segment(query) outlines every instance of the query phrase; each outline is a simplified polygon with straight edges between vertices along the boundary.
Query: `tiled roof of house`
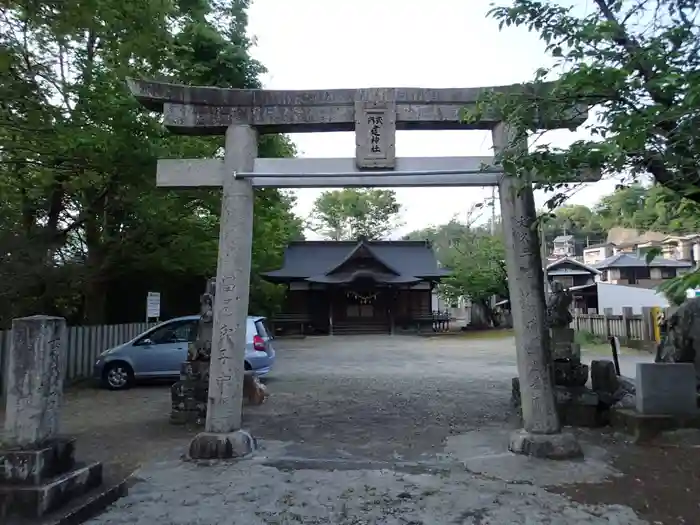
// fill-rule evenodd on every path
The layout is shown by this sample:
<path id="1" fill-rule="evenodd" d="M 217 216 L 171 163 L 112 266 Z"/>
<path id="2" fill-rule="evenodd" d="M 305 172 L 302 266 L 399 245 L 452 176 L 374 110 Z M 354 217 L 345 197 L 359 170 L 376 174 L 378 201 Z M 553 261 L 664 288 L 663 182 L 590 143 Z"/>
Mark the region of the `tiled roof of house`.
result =
<path id="1" fill-rule="evenodd" d="M 567 269 L 566 266 L 570 267 L 571 271 L 569 274 L 574 271 L 583 272 L 577 274 L 587 274 L 594 275 L 602 273 L 595 267 L 584 264 L 582 261 L 569 257 L 564 257 L 552 262 L 546 266 L 547 274 L 550 275 L 555 275 L 552 271 L 563 271 Z"/>
<path id="2" fill-rule="evenodd" d="M 630 253 L 620 253 L 602 260 L 593 266 L 599 270 L 603 270 L 613 268 L 639 268 L 644 267 L 677 268 L 687 268 L 692 266 L 692 263 L 685 261 L 680 261 L 658 257 L 647 263 L 646 259 Z"/>

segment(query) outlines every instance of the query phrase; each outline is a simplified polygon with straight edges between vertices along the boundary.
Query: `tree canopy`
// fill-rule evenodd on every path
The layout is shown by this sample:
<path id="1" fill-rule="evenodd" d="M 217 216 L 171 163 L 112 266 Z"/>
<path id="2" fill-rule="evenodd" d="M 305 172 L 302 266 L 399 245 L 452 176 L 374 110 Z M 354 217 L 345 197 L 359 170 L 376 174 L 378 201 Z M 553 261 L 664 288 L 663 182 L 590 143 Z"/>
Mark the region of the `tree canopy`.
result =
<path id="1" fill-rule="evenodd" d="M 563 205 L 551 212 L 543 224 L 543 232 L 548 247 L 554 238 L 565 233 L 573 235 L 582 246 L 604 242 L 610 229 L 617 227 L 636 229 L 641 232 L 649 231 L 680 235 L 700 232 L 700 205 L 682 197 L 676 192 L 658 184 L 647 186 L 635 184 L 625 187 L 620 187 L 610 195 L 605 196 L 590 208 L 584 205 Z"/>
<path id="2" fill-rule="evenodd" d="M 634 184 L 627 187 L 620 187 L 590 207 L 583 205 L 563 205 L 552 211 L 542 225 L 545 242 L 550 250 L 555 237 L 565 234 L 573 235 L 579 247 L 605 242 L 608 231 L 616 227 L 636 229 L 641 233 L 649 231 L 680 235 L 700 232 L 700 205 L 659 184 L 648 186 Z M 479 205 L 470 212 L 470 220 L 465 223 L 453 220 L 445 224 L 411 232 L 404 238 L 430 241 L 441 264 L 452 271 L 452 275 L 443 281 L 439 291 L 449 302 L 460 296 L 467 297 L 490 311 L 490 299 L 492 295 L 508 296 L 506 274 L 503 262 L 505 258 L 500 222 L 494 227 L 495 235 L 491 234 L 490 223 L 477 225 Z"/>
<path id="3" fill-rule="evenodd" d="M 505 165 L 515 174 L 533 170 L 554 181 L 567 171 L 584 166 L 600 167 L 605 174 L 639 176 L 651 174 L 657 182 L 691 200 L 700 203 L 700 136 L 697 132 L 700 125 L 700 28 L 697 22 L 700 6 L 697 0 L 594 0 L 584 12 L 582 6 L 542 0 L 511 0 L 510 5 L 494 7 L 489 13 L 502 27 L 521 26 L 539 34 L 554 62 L 553 66 L 539 69 L 533 81 L 533 92 L 542 95 L 489 93 L 480 102 L 479 111 L 495 111 L 519 129 L 537 132 L 537 116 L 575 102 L 584 102 L 594 109 L 597 119 L 589 128 L 591 139 L 576 142 L 567 148 L 556 148 L 543 143 L 529 152 L 513 151 L 506 154 Z M 555 82 L 543 92 L 539 86 L 546 80 Z"/>
<path id="4" fill-rule="evenodd" d="M 520 26 L 537 33 L 553 60 L 553 66 L 538 69 L 527 94 L 488 93 L 480 100 L 475 113 L 494 112 L 520 130 L 538 132 L 538 118 L 575 103 L 587 103 L 595 117 L 589 128 L 591 139 L 577 141 L 567 148 L 557 148 L 542 142 L 529 152 L 509 148 L 501 160 L 512 175 L 520 175 L 535 171 L 550 182 L 544 184 L 546 189 L 555 191 L 551 204 L 552 209 L 561 202 L 560 183 L 562 175 L 581 167 L 600 168 L 604 176 L 626 176 L 636 180 L 649 175 L 660 185 L 677 195 L 654 190 L 692 210 L 688 201 L 700 203 L 700 79 L 700 3 L 696 0 L 595 0 L 587 6 L 543 0 L 510 0 L 508 5 L 494 7 L 489 13 L 502 27 Z M 622 220 L 655 229 L 663 225 L 669 230 L 698 229 L 679 220 L 650 213 L 645 216 L 634 212 L 629 206 Z M 700 285 L 700 272 L 694 272 L 664 286 L 679 290 Z M 545 89 L 541 86 L 543 81 L 554 81 Z M 634 202 L 632 194 L 627 193 L 628 205 Z M 645 204 L 644 209 L 649 212 L 654 208 Z"/>
<path id="5" fill-rule="evenodd" d="M 327 239 L 334 240 L 349 240 L 364 237 L 368 239 L 382 239 L 388 236 L 400 226 L 399 218 L 401 207 L 397 201 L 395 192 L 391 190 L 377 189 L 363 189 L 345 188 L 341 190 L 323 192 L 315 201 L 308 223 L 309 228 Z"/>
<path id="6" fill-rule="evenodd" d="M 0 9 L 0 272 L 0 324 L 7 324 L 12 317 L 33 313 L 60 314 L 75 323 L 125 322 L 143 319 L 146 290 L 163 292 L 165 315 L 194 312 L 205 279 L 215 273 L 221 191 L 199 190 L 171 191 L 155 188 L 156 159 L 220 156 L 223 139 L 173 136 L 163 129 L 158 115 L 149 114 L 132 98 L 125 84 L 125 77 L 145 77 L 181 83 L 234 87 L 259 87 L 258 75 L 265 69 L 249 56 L 250 43 L 245 35 L 247 0 L 220 2 L 213 0 L 97 0 L 87 5 L 83 1 L 35 2 L 8 0 Z M 281 192 L 269 189 L 256 191 L 253 272 L 277 266 L 286 242 L 301 235 L 301 223 L 292 213 L 293 198 Z M 253 279 L 250 309 L 273 309 L 281 294 L 274 286 Z M 272 136 L 261 139 L 260 155 L 269 157 L 294 155 L 292 144 L 284 137 Z"/>
<path id="7" fill-rule="evenodd" d="M 443 225 L 412 232 L 404 238 L 410 240 L 429 240 L 441 265 L 451 271 L 451 275 L 443 280 L 439 288 L 440 294 L 451 303 L 460 297 L 468 297 L 471 301 L 480 305 L 489 316 L 493 317 L 491 306 L 491 296 L 507 296 L 508 292 L 505 264 L 505 252 L 502 234 L 492 235 L 486 227 L 473 225 L 477 218 L 476 209 L 473 209 L 466 224 L 453 220 Z"/>

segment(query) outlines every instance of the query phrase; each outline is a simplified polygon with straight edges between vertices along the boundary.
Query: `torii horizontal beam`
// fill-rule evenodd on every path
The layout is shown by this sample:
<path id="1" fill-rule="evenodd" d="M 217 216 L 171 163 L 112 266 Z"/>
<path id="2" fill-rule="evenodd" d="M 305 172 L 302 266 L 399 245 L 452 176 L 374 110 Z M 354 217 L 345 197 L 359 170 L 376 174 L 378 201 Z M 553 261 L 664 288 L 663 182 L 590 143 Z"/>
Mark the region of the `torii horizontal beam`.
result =
<path id="1" fill-rule="evenodd" d="M 491 156 L 478 157 L 408 157 L 396 159 L 396 170 L 378 172 L 358 170 L 354 158 L 256 158 L 253 173 L 240 173 L 240 177 L 249 179 L 254 187 L 299 188 L 363 187 L 429 187 L 433 186 L 450 187 L 485 186 L 497 185 L 504 173 Z M 161 187 L 179 188 L 194 187 L 221 187 L 227 175 L 223 159 L 159 159 L 157 171 L 157 185 Z M 575 174 L 576 181 L 594 182 L 600 179 L 600 173 L 591 170 Z"/>
<path id="2" fill-rule="evenodd" d="M 236 89 L 180 85 L 145 80 L 127 79 L 132 94 L 147 108 L 164 114 L 165 125 L 174 133 L 201 135 L 223 135 L 230 124 L 245 123 L 253 126 L 261 133 L 286 133 L 354 131 L 356 123 L 356 103 L 384 103 L 396 108 L 396 130 L 449 130 L 464 129 L 490 130 L 503 118 L 495 112 L 488 112 L 475 122 L 465 122 L 464 108 L 473 108 L 485 92 L 524 93 L 532 98 L 533 107 L 538 108 L 541 129 L 575 128 L 586 120 L 589 108 L 584 104 L 554 104 L 547 99 L 553 84 L 522 84 L 477 88 L 389 88 L 310 90 L 274 90 Z"/>

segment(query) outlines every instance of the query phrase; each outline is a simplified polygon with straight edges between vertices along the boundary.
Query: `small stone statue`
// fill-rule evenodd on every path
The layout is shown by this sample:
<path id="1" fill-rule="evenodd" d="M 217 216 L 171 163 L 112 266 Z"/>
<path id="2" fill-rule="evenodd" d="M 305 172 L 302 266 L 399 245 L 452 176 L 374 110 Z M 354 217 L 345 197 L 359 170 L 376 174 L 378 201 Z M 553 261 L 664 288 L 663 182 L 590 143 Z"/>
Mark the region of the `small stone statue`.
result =
<path id="1" fill-rule="evenodd" d="M 547 324 L 549 328 L 562 328 L 569 327 L 573 319 L 570 309 L 573 298 L 571 293 L 568 289 L 564 289 L 563 285 L 557 281 L 552 281 L 551 286 L 551 293 L 547 301 L 547 305 L 546 314 Z"/>
<path id="2" fill-rule="evenodd" d="M 700 298 L 693 298 L 687 300 L 670 315 L 666 317 L 665 323 L 666 327 L 666 334 L 657 348 L 655 363 L 691 363 L 695 364 L 697 382 L 700 390 Z"/>
<path id="3" fill-rule="evenodd" d="M 215 292 L 215 279 L 211 278 L 207 283 L 207 287 L 205 293 L 201 296 L 200 303 L 200 318 L 198 326 L 197 337 L 195 342 L 189 344 L 187 361 L 210 361 L 213 330 L 213 311 Z"/>

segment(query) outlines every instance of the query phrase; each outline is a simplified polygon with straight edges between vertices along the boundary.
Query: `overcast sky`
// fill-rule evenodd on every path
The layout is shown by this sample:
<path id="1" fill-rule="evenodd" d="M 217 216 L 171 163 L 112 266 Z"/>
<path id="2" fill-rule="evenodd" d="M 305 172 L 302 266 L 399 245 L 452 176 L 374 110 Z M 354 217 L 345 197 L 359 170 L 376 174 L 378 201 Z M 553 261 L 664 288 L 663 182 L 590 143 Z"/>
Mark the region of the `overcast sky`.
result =
<path id="1" fill-rule="evenodd" d="M 500 85 L 532 80 L 535 69 L 547 64 L 549 60 L 535 34 L 512 28 L 499 32 L 496 22 L 486 17 L 491 0 L 357 0 L 350 2 L 325 0 L 253 0 L 249 15 L 249 32 L 257 40 L 252 54 L 270 70 L 263 80 L 264 87 L 275 89 L 318 89 L 380 87 L 419 87 L 440 88 Z M 405 225 L 400 233 L 446 222 L 455 215 L 463 219 L 469 207 L 490 197 L 491 188 L 398 188 L 397 195 L 402 206 Z M 490 133 L 475 131 L 402 131 L 397 136 L 397 156 L 463 156 L 492 154 Z M 352 133 L 292 134 L 301 157 L 354 157 L 354 137 Z M 569 202 L 591 205 L 615 188 L 612 180 L 582 186 Z M 306 217 L 319 190 L 298 190 L 297 213 Z M 546 134 L 548 142 L 563 146 L 574 139 L 587 136 L 584 129 L 576 133 L 557 131 Z M 539 206 L 546 200 L 542 195 L 535 195 Z"/>

